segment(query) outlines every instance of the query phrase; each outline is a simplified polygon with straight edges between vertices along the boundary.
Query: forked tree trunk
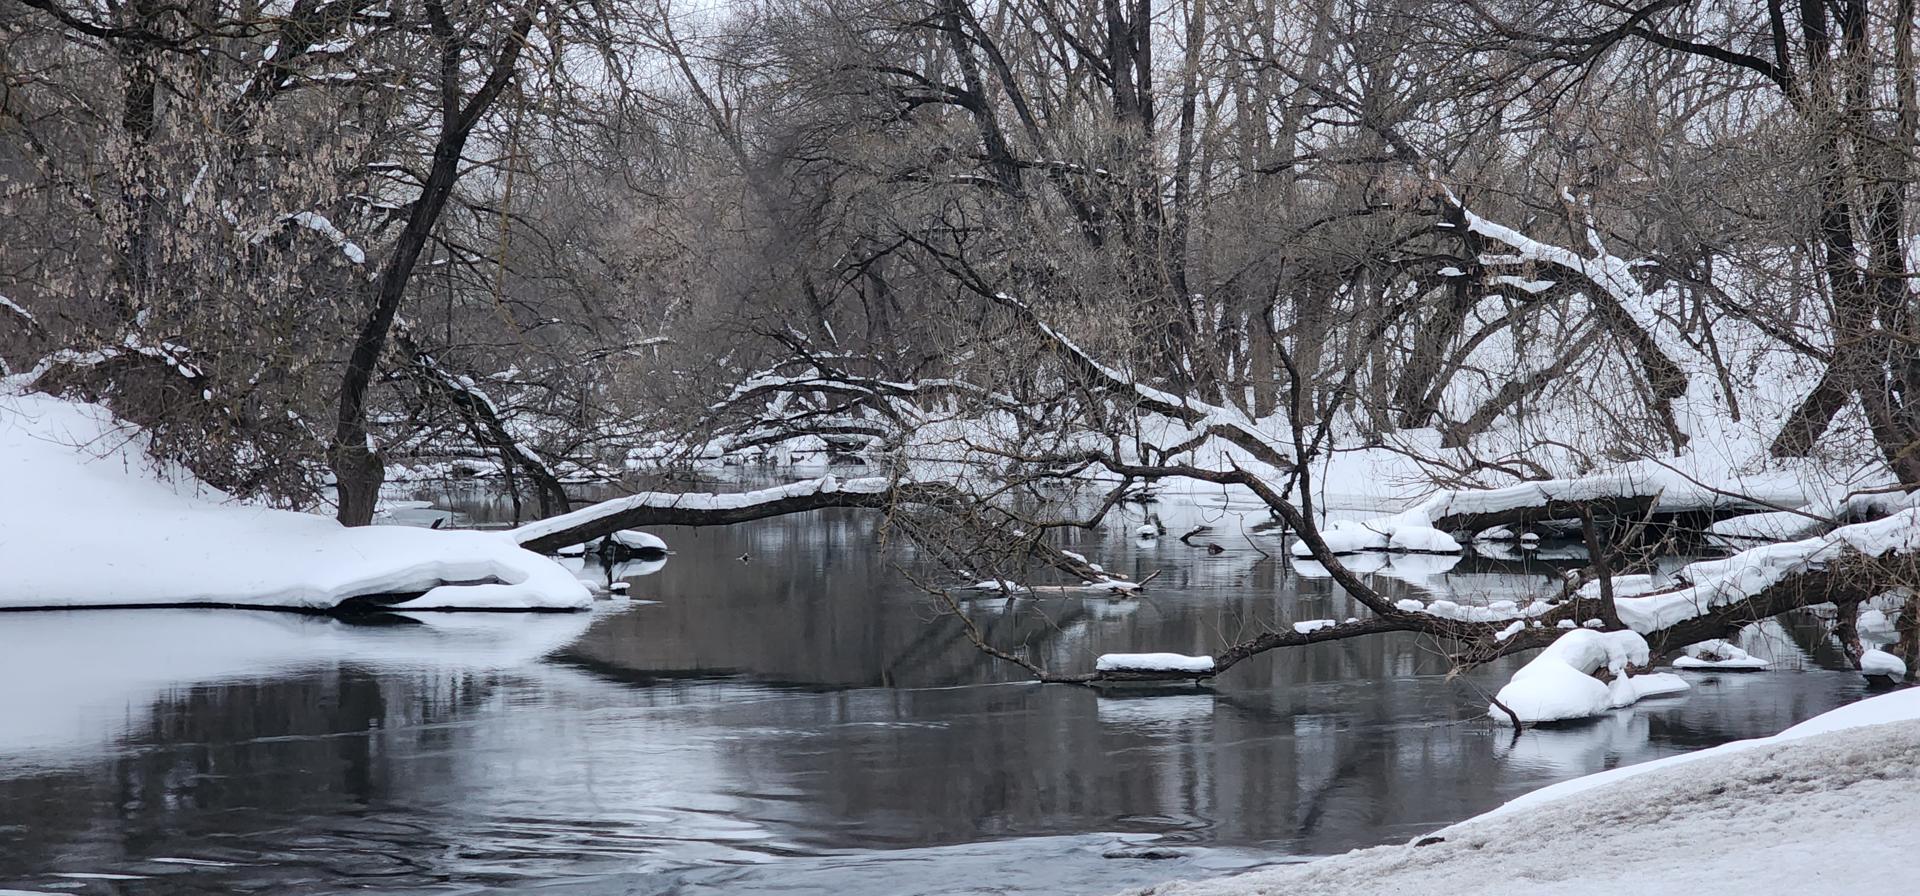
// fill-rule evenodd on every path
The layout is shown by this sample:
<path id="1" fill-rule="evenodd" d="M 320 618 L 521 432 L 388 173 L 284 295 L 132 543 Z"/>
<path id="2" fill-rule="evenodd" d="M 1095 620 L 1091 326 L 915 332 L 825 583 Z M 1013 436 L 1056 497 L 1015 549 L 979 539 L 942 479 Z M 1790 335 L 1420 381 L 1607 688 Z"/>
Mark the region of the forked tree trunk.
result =
<path id="1" fill-rule="evenodd" d="M 449 199 L 460 172 L 461 159 L 468 136 L 511 79 L 533 22 L 534 5 L 527 5 L 512 24 L 483 83 L 463 107 L 459 101 L 463 44 L 438 0 L 426 3 L 430 27 L 441 54 L 442 115 L 430 172 L 408 214 L 406 225 L 373 285 L 368 316 L 362 326 L 345 368 L 337 406 L 336 432 L 327 456 L 336 480 L 338 521 L 348 526 L 370 524 L 384 476 L 384 466 L 368 430 L 366 408 L 367 395 L 416 264 Z"/>

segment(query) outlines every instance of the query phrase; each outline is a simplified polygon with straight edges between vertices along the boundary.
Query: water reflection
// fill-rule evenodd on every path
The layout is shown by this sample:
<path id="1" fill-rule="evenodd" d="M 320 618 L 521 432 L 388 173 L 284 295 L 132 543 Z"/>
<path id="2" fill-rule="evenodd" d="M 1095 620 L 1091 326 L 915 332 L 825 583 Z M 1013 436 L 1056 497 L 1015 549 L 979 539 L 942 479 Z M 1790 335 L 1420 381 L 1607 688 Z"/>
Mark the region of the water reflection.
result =
<path id="1" fill-rule="evenodd" d="M 477 891 L 561 887 L 570 892 L 885 893 L 1015 890 L 1084 894 L 1408 838 L 1557 779 L 1777 730 L 1859 695 L 1858 676 L 1819 672 L 1700 676 L 1688 697 L 1645 703 L 1589 726 L 1509 736 L 1484 722 L 1485 700 L 1506 669 L 1448 679 L 1437 646 L 1409 636 L 1334 643 L 1257 658 L 1211 688 L 1101 691 L 1017 683 L 1018 671 L 985 657 L 894 566 L 930 573 L 907 547 L 878 548 L 874 520 L 851 513 L 822 513 L 725 530 L 659 530 L 676 552 L 663 566 L 581 564 L 579 576 L 628 584 L 633 601 L 602 601 L 590 616 L 419 615 L 375 627 L 281 614 L 178 610 L 23 614 L 0 617 L 0 672 L 19 685 L 0 692 L 0 888 L 64 892 Z M 1069 545 L 1114 569 L 1167 572 L 1138 600 L 1066 595 L 979 598 L 969 606 L 989 635 L 1063 668 L 1084 668 L 1098 652 L 1147 649 L 1205 652 L 1232 638 L 1298 620 L 1358 615 L 1360 609 L 1330 581 L 1301 574 L 1271 544 L 1242 542 L 1215 556 L 1167 538 L 1140 545 L 1122 525 Z M 1536 587 L 1548 571 L 1475 564 L 1391 577 L 1392 560 L 1374 578 L 1397 595 Z M 1755 636 L 1808 656 L 1820 646 L 1791 619 Z M 1132 857 L 1145 847 L 1179 854 L 1164 862 Z M 58 874 L 138 876 L 133 882 Z"/>

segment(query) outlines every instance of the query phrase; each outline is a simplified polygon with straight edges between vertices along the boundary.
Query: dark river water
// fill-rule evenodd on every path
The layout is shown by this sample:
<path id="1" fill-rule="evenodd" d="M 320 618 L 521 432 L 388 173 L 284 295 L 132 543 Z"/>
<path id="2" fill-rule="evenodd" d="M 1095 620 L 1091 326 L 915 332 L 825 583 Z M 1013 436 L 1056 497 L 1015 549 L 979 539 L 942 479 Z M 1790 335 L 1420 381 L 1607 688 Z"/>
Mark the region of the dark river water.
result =
<path id="1" fill-rule="evenodd" d="M 1435 645 L 1412 638 L 1372 638 L 1265 656 L 1233 670 L 1212 687 L 1146 692 L 1035 685 L 969 646 L 960 627 L 900 570 L 934 576 L 906 547 L 878 545 L 878 521 L 854 512 L 825 512 L 719 530 L 657 530 L 677 551 L 665 564 L 614 569 L 632 595 L 578 615 L 425 614 L 368 624 L 263 612 L 171 610 L 0 614 L 0 893 L 470 893 L 1091 894 L 1402 841 L 1555 780 L 1778 730 L 1861 695 L 1858 675 L 1829 671 L 1812 625 L 1770 624 L 1744 641 L 1780 671 L 1695 677 L 1691 693 L 1621 711 L 1592 725 L 1511 735 L 1486 723 L 1484 693 L 1499 686 L 1511 664 L 1449 679 Z M 1242 535 L 1232 506 L 1207 497 L 1159 506 L 1170 528 L 1210 520 L 1224 552 L 1214 555 L 1171 539 L 1136 543 L 1127 519 L 1070 546 L 1113 568 L 1160 575 L 1140 599 L 1063 596 L 972 600 L 967 608 L 990 637 L 1064 669 L 1086 669 L 1099 652 L 1157 649 L 1200 654 L 1261 628 L 1358 612 L 1328 581 L 1287 563 L 1274 540 Z M 1545 567 L 1411 558 L 1380 569 L 1373 580 L 1395 592 L 1511 595 L 1544 583 Z"/>

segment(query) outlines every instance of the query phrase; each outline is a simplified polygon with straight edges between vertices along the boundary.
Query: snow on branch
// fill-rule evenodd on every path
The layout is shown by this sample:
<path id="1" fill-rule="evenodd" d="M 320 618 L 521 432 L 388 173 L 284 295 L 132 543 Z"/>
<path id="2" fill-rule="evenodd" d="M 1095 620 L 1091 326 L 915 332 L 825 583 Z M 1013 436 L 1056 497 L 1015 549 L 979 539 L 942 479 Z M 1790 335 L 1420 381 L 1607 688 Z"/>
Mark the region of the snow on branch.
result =
<path id="1" fill-rule="evenodd" d="M 1181 421 L 1243 449 L 1259 460 L 1281 470 L 1292 469 L 1294 465 L 1289 453 L 1266 434 L 1242 411 L 1205 402 L 1188 395 L 1177 395 L 1142 383 L 1099 361 L 1069 338 L 1045 322 L 1028 304 L 1004 291 L 990 296 L 994 302 L 1010 310 L 1020 322 L 1050 342 L 1091 387 L 1149 412 Z"/>
<path id="2" fill-rule="evenodd" d="M 1589 205 L 1563 190 L 1562 197 L 1570 207 L 1578 207 L 1591 256 L 1537 240 L 1476 213 L 1435 175 L 1433 179 L 1443 205 L 1459 215 L 1469 231 L 1511 249 L 1512 255 L 1482 254 L 1478 261 L 1484 265 L 1524 266 L 1539 263 L 1555 268 L 1592 287 L 1585 295 L 1609 328 L 1628 342 L 1639 358 L 1654 395 L 1654 405 L 1677 448 L 1684 445 L 1687 437 L 1678 430 L 1671 402 L 1686 394 L 1688 376 L 1676 358 L 1690 351 L 1683 341 L 1674 339 L 1632 269 L 1642 264 L 1609 253 Z M 1552 287 L 1549 281 L 1505 277 L 1498 279 L 1534 294 Z"/>
<path id="3" fill-rule="evenodd" d="M 69 375 L 102 367 L 129 359 L 138 359 L 156 363 L 190 381 L 197 382 L 203 378 L 199 369 L 186 359 L 187 349 L 168 342 L 150 344 L 132 333 L 124 338 L 119 346 L 110 346 L 88 351 L 61 350 L 47 356 L 25 375 L 25 381 L 33 390 L 58 391 L 53 382 L 63 374 Z"/>
<path id="4" fill-rule="evenodd" d="M 1756 606 L 1789 603 L 1801 606 L 1832 601 L 1852 594 L 1859 600 L 1907 583 L 1888 580 L 1867 568 L 1877 561 L 1920 557 L 1920 508 L 1909 508 L 1882 519 L 1840 527 L 1828 533 L 1796 541 L 1753 548 L 1728 557 L 1691 564 L 1676 573 L 1679 588 L 1616 601 L 1621 620 L 1632 629 L 1649 634 L 1683 632 L 1706 627 L 1699 623 Z"/>
<path id="5" fill-rule="evenodd" d="M 12 317 L 19 321 L 21 326 L 28 332 L 36 332 L 41 328 L 34 315 L 21 306 L 4 295 L 0 295 L 0 312 Z"/>
<path id="6" fill-rule="evenodd" d="M 418 378 L 447 397 L 467 417 L 474 435 L 494 448 L 534 479 L 538 486 L 542 507 L 568 508 L 568 498 L 560 479 L 545 459 L 526 446 L 509 428 L 506 416 L 486 391 L 471 377 L 450 371 L 438 362 L 432 355 L 415 345 L 409 332 L 403 327 L 397 333 L 397 343 L 411 355 L 410 371 Z"/>

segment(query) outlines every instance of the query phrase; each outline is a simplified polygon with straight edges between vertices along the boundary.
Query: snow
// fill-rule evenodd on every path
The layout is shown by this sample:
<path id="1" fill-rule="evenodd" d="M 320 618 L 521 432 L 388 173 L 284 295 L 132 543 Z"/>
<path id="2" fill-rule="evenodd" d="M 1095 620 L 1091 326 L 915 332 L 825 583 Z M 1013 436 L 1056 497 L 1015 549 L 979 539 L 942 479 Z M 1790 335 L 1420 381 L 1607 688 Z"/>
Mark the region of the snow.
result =
<path id="1" fill-rule="evenodd" d="M 1691 686 L 1683 677 L 1670 673 L 1649 673 L 1645 674 L 1617 677 L 1609 683 L 1609 692 L 1612 709 L 1629 706 L 1643 699 L 1686 692 Z"/>
<path id="2" fill-rule="evenodd" d="M 1328 549 L 1336 555 L 1350 554 L 1371 550 L 1386 550 L 1390 536 L 1386 533 L 1352 521 L 1335 521 L 1322 529 L 1320 534 Z M 1303 558 L 1312 557 L 1312 551 L 1305 541 L 1295 540 L 1289 550 L 1293 556 Z"/>
<path id="3" fill-rule="evenodd" d="M 1820 716 L 1778 735 L 1595 774 L 1535 791 L 1482 816 L 1436 831 L 1426 846 L 1386 846 L 1219 879 L 1156 886 L 1154 896 L 1245 896 L 1308 892 L 1320 896 L 1372 896 L 1379 893 L 1470 893 L 1488 896 L 1615 896 L 1622 893 L 1706 893 L 1773 894 L 1904 892 L 1911 888 L 1912 861 L 1907 843 L 1886 833 L 1905 824 L 1920 801 L 1920 690 L 1907 690 L 1870 699 Z"/>
<path id="4" fill-rule="evenodd" d="M 1321 629 L 1334 627 L 1337 623 L 1331 619 L 1316 619 L 1298 622 L 1292 625 L 1293 630 L 1298 634 L 1305 635 Z"/>
<path id="5" fill-rule="evenodd" d="M 364 252 L 357 244 L 353 242 L 326 217 L 312 211 L 302 211 L 289 216 L 285 219 L 321 234 L 337 246 L 348 260 L 356 264 L 363 264 L 367 261 Z"/>
<path id="6" fill-rule="evenodd" d="M 1456 554 L 1462 551 L 1460 544 L 1451 536 L 1432 527 L 1429 517 L 1419 508 L 1404 513 L 1362 521 L 1335 520 L 1322 527 L 1321 537 L 1335 555 L 1374 551 Z M 1297 540 L 1288 548 L 1294 557 L 1304 558 L 1313 556 L 1311 550 L 1304 541 Z"/>
<path id="7" fill-rule="evenodd" d="M 1550 280 L 1535 280 L 1509 275 L 1499 275 L 1490 279 L 1493 284 L 1511 286 L 1531 294 L 1537 294 L 1552 288 L 1558 282 Z"/>
<path id="8" fill-rule="evenodd" d="M 35 321 L 34 316 L 21 306 L 4 295 L 0 295 L 0 308 L 3 308 L 17 315 L 21 318 L 29 322 Z"/>
<path id="9" fill-rule="evenodd" d="M 1907 509 L 1880 520 L 1840 527 L 1832 532 L 1797 541 L 1756 547 L 1724 558 L 1695 563 L 1681 569 L 1674 577 L 1684 584 L 1679 589 L 1616 600 L 1621 620 L 1636 632 L 1650 632 L 1682 622 L 1761 592 L 1795 574 L 1817 568 L 1855 552 L 1871 557 L 1920 552 L 1920 509 Z"/>
<path id="10" fill-rule="evenodd" d="M 1741 648 L 1726 641 L 1716 639 L 1697 643 L 1686 648 L 1683 655 L 1672 662 L 1673 668 L 1686 670 L 1755 671 L 1766 669 L 1771 664 L 1767 661 L 1753 656 Z"/>
<path id="11" fill-rule="evenodd" d="M 1662 673 L 1640 676 L 1627 676 L 1627 666 L 1646 666 L 1650 651 L 1644 638 L 1632 631 L 1600 632 L 1584 628 L 1566 631 L 1512 677 L 1495 696 L 1525 724 L 1561 721 L 1597 716 L 1647 697 L 1687 690 L 1688 684 L 1677 675 Z M 1497 706 L 1489 706 L 1489 716 L 1500 722 L 1511 724 L 1514 720 Z M 1613 674 L 1612 684 L 1598 680 L 1593 674 L 1604 668 Z"/>
<path id="12" fill-rule="evenodd" d="M 1611 579 L 1612 590 L 1616 599 L 1643 595 L 1657 591 L 1668 586 L 1667 581 L 1643 574 L 1614 576 Z M 1598 579 L 1583 584 L 1576 592 L 1580 598 L 1597 599 L 1603 594 Z"/>
<path id="13" fill-rule="evenodd" d="M 1211 656 L 1192 656 L 1173 653 L 1115 653 L 1101 655 L 1096 659 L 1095 670 L 1101 672 L 1129 671 L 1140 672 L 1169 672 L 1200 673 L 1211 672 L 1215 666 Z"/>
<path id="14" fill-rule="evenodd" d="M 667 544 L 657 536 L 638 530 L 621 530 L 613 533 L 609 536 L 614 542 L 634 551 L 655 551 L 664 552 L 668 550 Z"/>
<path id="15" fill-rule="evenodd" d="M 0 545 L 0 608 L 205 604 L 329 610 L 357 596 L 417 594 L 392 605 L 399 609 L 585 609 L 592 596 L 566 569 L 523 549 L 502 533 L 446 531 L 394 526 L 346 528 L 326 517 L 238 503 L 177 469 L 154 471 L 144 453 L 145 436 L 98 406 L 0 388 Z"/>
<path id="16" fill-rule="evenodd" d="M 1409 525 L 1396 528 L 1389 539 L 1389 550 L 1411 552 L 1453 554 L 1461 552 L 1461 546 L 1453 537 L 1430 526 Z"/>
<path id="17" fill-rule="evenodd" d="M 1879 649 L 1868 649 L 1861 655 L 1861 670 L 1864 675 L 1883 675 L 1903 680 L 1908 671 L 1904 662 L 1893 654 Z"/>

